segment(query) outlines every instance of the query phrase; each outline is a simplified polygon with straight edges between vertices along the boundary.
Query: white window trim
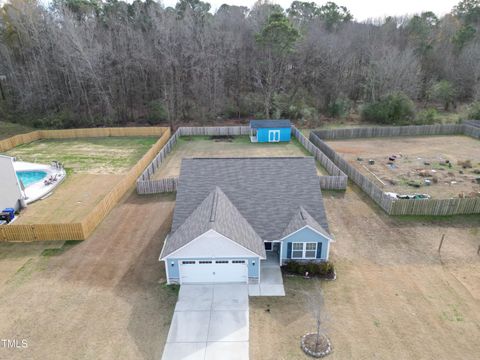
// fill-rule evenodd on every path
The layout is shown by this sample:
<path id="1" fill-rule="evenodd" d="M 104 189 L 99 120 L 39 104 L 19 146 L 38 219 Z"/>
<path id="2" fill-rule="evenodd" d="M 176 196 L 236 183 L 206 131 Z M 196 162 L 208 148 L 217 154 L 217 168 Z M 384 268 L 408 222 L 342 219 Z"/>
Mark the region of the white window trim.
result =
<path id="1" fill-rule="evenodd" d="M 316 242 L 292 242 L 292 248 L 291 259 L 295 260 L 296 259 L 316 259 L 317 252 L 318 248 L 318 243 Z M 293 247 L 294 247 L 293 244 L 302 244 L 302 256 L 300 257 L 294 257 L 293 255 L 294 251 L 301 251 L 299 250 L 294 250 Z M 315 244 L 315 250 L 307 250 L 306 247 L 307 244 Z M 307 251 L 315 251 L 315 256 L 313 257 L 307 257 L 306 254 Z"/>

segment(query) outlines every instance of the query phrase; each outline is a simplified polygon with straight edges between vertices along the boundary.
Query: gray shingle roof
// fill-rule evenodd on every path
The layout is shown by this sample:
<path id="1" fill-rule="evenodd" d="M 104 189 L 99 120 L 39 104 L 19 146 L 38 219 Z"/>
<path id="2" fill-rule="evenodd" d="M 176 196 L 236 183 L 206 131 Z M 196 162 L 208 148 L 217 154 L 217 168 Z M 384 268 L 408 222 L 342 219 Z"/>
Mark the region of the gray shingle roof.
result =
<path id="1" fill-rule="evenodd" d="M 282 119 L 280 120 L 251 120 L 250 123 L 250 127 L 255 128 L 290 128 L 291 124 L 290 120 Z"/>
<path id="2" fill-rule="evenodd" d="M 290 222 L 286 227 L 282 235 L 282 238 L 288 236 L 294 232 L 299 230 L 306 226 L 309 226 L 317 231 L 329 239 L 332 239 L 332 237 L 302 206 L 294 214 Z"/>
<path id="3" fill-rule="evenodd" d="M 303 207 L 322 228 L 328 232 L 328 228 L 319 181 L 313 157 L 286 157 L 282 158 L 200 158 L 186 159 L 182 161 L 172 227 L 172 234 L 180 228 L 205 199 L 218 185 L 239 212 L 263 240 L 278 240 L 282 238 L 285 229 L 299 208 Z"/>
<path id="4" fill-rule="evenodd" d="M 260 237 L 235 207 L 219 187 L 215 187 L 183 223 L 180 227 L 169 236 L 161 255 L 162 258 L 177 250 L 209 230 L 212 229 L 252 251 L 262 257 L 265 257 L 265 251 L 263 241 Z"/>

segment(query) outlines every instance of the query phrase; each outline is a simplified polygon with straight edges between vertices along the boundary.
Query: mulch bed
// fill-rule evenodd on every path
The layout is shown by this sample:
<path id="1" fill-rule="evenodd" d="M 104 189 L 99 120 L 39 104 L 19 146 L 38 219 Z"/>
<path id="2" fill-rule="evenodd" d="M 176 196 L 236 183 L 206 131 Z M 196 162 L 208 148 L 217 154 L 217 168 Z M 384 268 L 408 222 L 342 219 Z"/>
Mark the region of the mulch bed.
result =
<path id="1" fill-rule="evenodd" d="M 317 338 L 317 334 L 311 333 L 313 334 L 307 334 L 302 337 L 301 346 L 302 350 L 308 355 L 318 358 L 324 357 L 332 352 L 332 347 L 330 341 L 326 335 L 322 334 L 320 335 L 318 345 L 316 342 Z"/>
<path id="2" fill-rule="evenodd" d="M 281 269 L 282 273 L 286 276 L 293 277 L 301 277 L 307 279 L 311 279 L 315 278 L 323 280 L 327 280 L 331 281 L 336 280 L 336 272 L 335 270 L 325 275 L 311 275 L 307 277 L 304 276 L 297 273 L 287 272 L 283 267 Z"/>

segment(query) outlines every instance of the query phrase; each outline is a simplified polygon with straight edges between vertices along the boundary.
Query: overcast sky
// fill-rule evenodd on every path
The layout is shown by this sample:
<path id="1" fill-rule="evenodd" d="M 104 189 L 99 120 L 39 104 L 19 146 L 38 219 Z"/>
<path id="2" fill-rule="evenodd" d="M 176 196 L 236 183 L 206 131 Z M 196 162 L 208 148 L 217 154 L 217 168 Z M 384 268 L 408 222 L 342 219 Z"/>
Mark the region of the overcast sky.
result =
<path id="1" fill-rule="evenodd" d="M 432 11 L 441 16 L 451 11 L 452 9 L 460 0 L 336 0 L 337 4 L 346 6 L 352 13 L 356 20 L 364 20 L 370 18 L 377 18 L 387 16 L 413 14 L 428 10 Z M 250 8 L 255 2 L 255 0 L 203 0 L 209 2 L 212 6 L 213 11 L 225 3 L 233 5 L 242 5 Z M 272 1 L 279 4 L 284 8 L 288 8 L 293 0 L 274 0 Z M 160 0 L 166 6 L 174 6 L 177 0 Z M 314 1 L 318 4 L 323 4 L 328 1 Z M 48 4 L 49 0 L 40 0 L 40 1 Z M 6 0 L 0 0 L 1 5 Z"/>
<path id="2" fill-rule="evenodd" d="M 413 14 L 428 10 L 433 11 L 438 15 L 443 15 L 449 12 L 461 0 L 337 0 L 337 4 L 346 6 L 352 13 L 357 20 L 364 20 L 370 18 L 374 18 L 398 15 Z M 255 0 L 206 0 L 212 5 L 213 10 L 225 3 L 233 5 L 241 5 L 251 7 L 255 2 Z M 280 4 L 284 8 L 288 8 L 293 0 L 275 0 L 272 2 Z M 162 0 L 165 6 L 171 6 L 175 4 L 177 0 Z M 314 1 L 318 4 L 323 4 L 328 1 Z M 304 0 L 308 2 L 313 0 Z"/>

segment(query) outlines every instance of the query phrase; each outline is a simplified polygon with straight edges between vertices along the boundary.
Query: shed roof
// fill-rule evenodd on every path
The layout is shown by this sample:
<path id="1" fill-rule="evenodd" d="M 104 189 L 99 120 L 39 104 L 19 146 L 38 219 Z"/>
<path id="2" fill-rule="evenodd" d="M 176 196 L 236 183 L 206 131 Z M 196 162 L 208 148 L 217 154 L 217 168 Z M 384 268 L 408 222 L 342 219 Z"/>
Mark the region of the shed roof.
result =
<path id="1" fill-rule="evenodd" d="M 161 255 L 162 258 L 167 256 L 179 249 L 206 232 L 211 229 L 225 236 L 251 251 L 257 254 L 261 257 L 265 257 L 265 251 L 263 241 L 248 222 L 244 218 L 219 187 L 215 187 L 210 193 L 190 215 L 177 230 L 173 232 L 166 243 Z"/>
<path id="2" fill-rule="evenodd" d="M 219 187 L 233 205 L 258 235 L 264 240 L 279 240 L 284 237 L 284 231 L 301 206 L 328 233 L 328 226 L 314 158 L 307 157 L 260 158 L 201 158 L 183 159 L 178 186 L 172 228 L 172 236 L 189 218 L 192 214 L 215 188 Z"/>
<path id="3" fill-rule="evenodd" d="M 253 128 L 290 128 L 291 124 L 290 120 L 285 119 L 281 119 L 279 120 L 251 120 L 250 123 L 250 127 Z"/>

